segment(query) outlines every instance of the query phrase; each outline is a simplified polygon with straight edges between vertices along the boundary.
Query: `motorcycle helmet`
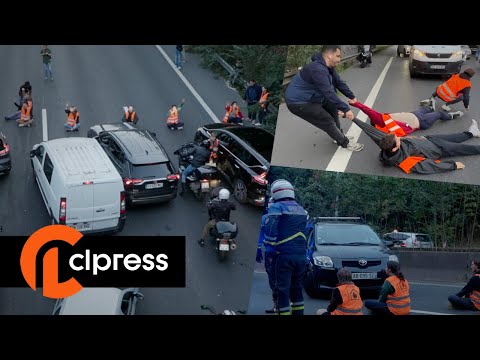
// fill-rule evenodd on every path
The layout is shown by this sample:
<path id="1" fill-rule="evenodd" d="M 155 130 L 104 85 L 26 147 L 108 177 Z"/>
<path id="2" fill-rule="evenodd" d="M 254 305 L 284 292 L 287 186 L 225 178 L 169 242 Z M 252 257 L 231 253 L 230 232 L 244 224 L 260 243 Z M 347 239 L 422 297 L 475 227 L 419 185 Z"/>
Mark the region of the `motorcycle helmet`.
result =
<path id="1" fill-rule="evenodd" d="M 274 200 L 277 200 L 285 198 L 290 198 L 295 199 L 295 194 L 293 186 L 291 183 L 283 179 L 280 179 L 273 182 L 271 188 L 271 193 Z"/>
<path id="2" fill-rule="evenodd" d="M 220 190 L 219 195 L 219 199 L 222 200 L 228 200 L 230 196 L 230 194 L 229 190 L 225 189 L 221 189 L 223 190 Z"/>

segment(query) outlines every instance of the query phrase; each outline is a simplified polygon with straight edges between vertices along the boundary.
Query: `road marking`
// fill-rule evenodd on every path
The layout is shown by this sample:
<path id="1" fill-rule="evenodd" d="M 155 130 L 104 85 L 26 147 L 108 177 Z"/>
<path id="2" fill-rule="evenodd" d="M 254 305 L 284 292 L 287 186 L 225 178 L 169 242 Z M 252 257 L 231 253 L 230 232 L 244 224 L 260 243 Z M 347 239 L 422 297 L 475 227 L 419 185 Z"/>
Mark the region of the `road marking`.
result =
<path id="1" fill-rule="evenodd" d="M 348 164 L 353 152 L 339 146 L 338 148 L 333 156 L 326 169 L 327 171 L 331 171 L 344 172 Z M 385 66 L 379 77 L 373 87 L 371 91 L 364 104 L 369 107 L 371 107 L 375 101 L 381 86 L 385 78 L 389 68 L 393 60 L 393 57 L 391 57 Z M 352 142 L 357 142 L 358 139 L 362 131 L 359 127 L 354 124 L 353 123 L 346 135 L 347 136 L 353 136 L 354 138 Z M 362 112 L 356 117 L 364 123 L 367 119 L 367 115 Z"/>
<path id="2" fill-rule="evenodd" d="M 42 109 L 42 119 L 43 137 L 43 142 L 48 141 L 48 136 L 47 119 L 47 114 L 46 109 Z"/>
<path id="3" fill-rule="evenodd" d="M 201 97 L 181 72 L 177 68 L 173 62 L 166 53 L 161 46 L 157 45 L 155 46 L 158 50 L 163 56 L 187 87 L 190 90 L 197 100 L 214 122 L 219 123 L 221 122 L 216 116 L 210 108 Z"/>
<path id="4" fill-rule="evenodd" d="M 411 313 L 425 314 L 428 315 L 456 315 L 454 314 L 443 313 L 435 312 L 426 311 L 416 310 L 410 310 Z"/>
<path id="5" fill-rule="evenodd" d="M 456 285 L 440 284 L 433 283 L 421 282 L 415 282 L 409 281 L 410 284 L 417 285 L 437 286 L 444 287 L 449 287 L 462 288 L 464 287 L 460 285 Z"/>

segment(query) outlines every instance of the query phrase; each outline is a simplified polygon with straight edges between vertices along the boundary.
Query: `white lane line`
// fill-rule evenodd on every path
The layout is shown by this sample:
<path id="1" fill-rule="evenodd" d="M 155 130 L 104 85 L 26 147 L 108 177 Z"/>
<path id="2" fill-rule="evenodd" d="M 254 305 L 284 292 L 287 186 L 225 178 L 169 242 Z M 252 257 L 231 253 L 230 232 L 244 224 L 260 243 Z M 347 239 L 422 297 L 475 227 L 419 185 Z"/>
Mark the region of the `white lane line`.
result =
<path id="1" fill-rule="evenodd" d="M 192 93 L 210 117 L 211 117 L 214 122 L 219 123 L 221 122 L 216 116 L 210 108 L 201 97 L 181 72 L 177 68 L 173 62 L 168 56 L 161 46 L 157 45 L 155 45 L 158 50 L 163 56 L 187 87 Z"/>
<path id="2" fill-rule="evenodd" d="M 47 114 L 46 109 L 42 109 L 42 119 L 43 137 L 43 141 L 48 141 L 48 136 L 47 119 Z"/>
<path id="3" fill-rule="evenodd" d="M 451 287 L 458 288 L 463 288 L 463 286 L 459 285 L 440 284 L 435 283 L 419 282 L 415 282 L 409 281 L 409 284 L 418 285 L 436 286 L 443 287 L 448 287 L 453 288 Z"/>
<path id="4" fill-rule="evenodd" d="M 326 169 L 327 171 L 331 171 L 344 172 L 347 166 L 352 155 L 352 151 L 350 151 L 339 146 L 328 165 Z M 369 95 L 364 103 L 366 106 L 371 107 L 375 101 L 381 86 L 385 78 L 389 68 L 393 60 L 392 56 L 387 63 L 373 87 Z M 354 124 L 353 123 L 346 135 L 349 136 L 353 136 L 354 138 L 352 142 L 357 142 L 360 135 L 362 131 L 359 127 Z M 366 121 L 367 117 L 362 111 L 357 117 L 360 120 L 364 122 Z"/>
<path id="5" fill-rule="evenodd" d="M 411 313 L 415 313 L 429 315 L 454 315 L 456 314 L 452 314 L 444 313 L 434 312 L 418 310 L 410 310 Z"/>

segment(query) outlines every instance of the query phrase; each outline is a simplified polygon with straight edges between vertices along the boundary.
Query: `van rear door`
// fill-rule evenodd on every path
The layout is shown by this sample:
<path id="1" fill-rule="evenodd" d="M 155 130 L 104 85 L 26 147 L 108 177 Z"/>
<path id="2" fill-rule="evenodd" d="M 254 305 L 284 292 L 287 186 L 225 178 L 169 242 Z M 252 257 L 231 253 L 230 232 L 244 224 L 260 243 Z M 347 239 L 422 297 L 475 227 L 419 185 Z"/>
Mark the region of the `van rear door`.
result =
<path id="1" fill-rule="evenodd" d="M 66 220 L 66 225 L 70 226 L 80 231 L 88 231 L 93 230 L 94 210 L 94 188 L 93 184 L 84 183 L 79 185 L 70 186 L 67 193 L 66 202 L 67 213 Z"/>
<path id="2" fill-rule="evenodd" d="M 117 181 L 107 180 L 95 182 L 93 188 L 94 203 L 93 208 L 93 215 L 94 221 L 92 230 L 100 230 L 115 227 L 118 225 L 120 217 L 120 201 L 121 191 L 123 191 L 123 184 L 121 179 L 119 176 Z"/>

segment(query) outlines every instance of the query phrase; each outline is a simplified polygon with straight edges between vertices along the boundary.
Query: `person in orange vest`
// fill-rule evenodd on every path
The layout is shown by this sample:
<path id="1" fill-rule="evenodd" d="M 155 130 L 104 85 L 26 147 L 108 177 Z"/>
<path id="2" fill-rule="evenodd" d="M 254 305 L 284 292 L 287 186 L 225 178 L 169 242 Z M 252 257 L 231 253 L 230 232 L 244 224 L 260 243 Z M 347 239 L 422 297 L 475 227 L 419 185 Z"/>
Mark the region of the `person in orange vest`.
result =
<path id="1" fill-rule="evenodd" d="M 472 119 L 472 124 L 467 131 L 460 133 L 444 135 L 414 136 L 408 136 L 400 137 L 393 133 L 386 134 L 372 126 L 354 117 L 352 121 L 362 129 L 381 149 L 379 159 L 385 166 L 397 166 L 406 173 L 432 174 L 464 169 L 465 164 L 451 160 L 440 161 L 441 158 L 455 156 L 480 155 L 480 145 L 463 144 L 463 142 L 474 137 L 480 138 L 480 131 L 476 121 Z"/>
<path id="2" fill-rule="evenodd" d="M 468 282 L 464 288 L 454 295 L 450 295 L 448 298 L 451 306 L 456 309 L 480 311 L 480 260 L 472 260 L 471 264 L 471 268 L 473 275 Z"/>
<path id="3" fill-rule="evenodd" d="M 212 132 L 209 139 L 209 148 L 211 152 L 210 157 L 210 161 L 214 162 L 215 164 L 218 157 L 218 152 L 220 143 L 215 132 Z"/>
<path id="4" fill-rule="evenodd" d="M 240 109 L 236 101 L 234 101 L 230 103 L 227 103 L 225 108 L 226 112 L 225 117 L 224 115 L 223 123 L 231 123 L 236 124 L 243 125 L 244 116 L 240 110 Z"/>
<path id="5" fill-rule="evenodd" d="M 29 100 L 25 100 L 22 106 L 20 113 L 20 119 L 17 120 L 18 126 L 21 127 L 27 126 L 28 128 L 32 123 L 32 115 L 31 113 L 33 105 L 32 101 L 28 99 Z"/>
<path id="6" fill-rule="evenodd" d="M 181 105 L 177 107 L 178 106 L 174 104 L 170 109 L 167 114 L 168 117 L 166 122 L 167 126 L 170 130 L 180 130 L 184 128 L 184 123 L 180 122 L 179 121 L 179 113 L 182 109 L 186 99 L 182 99 Z"/>
<path id="7" fill-rule="evenodd" d="M 337 273 L 338 283 L 337 287 L 333 289 L 331 301 L 326 310 L 322 309 L 317 310 L 317 315 L 363 315 L 362 311 L 363 303 L 360 294 L 359 288 L 353 283 L 351 271 L 346 268 L 341 268 Z"/>
<path id="8" fill-rule="evenodd" d="M 67 103 L 66 106 L 65 111 L 67 115 L 67 121 L 64 125 L 65 130 L 68 131 L 78 131 L 78 130 L 80 126 L 79 117 L 79 113 L 76 107 L 72 105 L 73 106 L 69 106 Z"/>
<path id="9" fill-rule="evenodd" d="M 356 100 L 350 100 L 349 98 L 348 103 L 352 106 L 356 107 L 363 111 L 370 119 L 371 125 L 386 133 L 394 133 L 400 137 L 407 135 L 417 130 L 422 129 L 422 130 L 430 128 L 437 120 L 447 121 L 452 120 L 463 115 L 464 113 L 460 111 L 451 112 L 447 113 L 442 111 L 434 111 L 432 107 L 428 106 L 424 106 L 417 110 L 409 112 L 385 113 L 380 113 L 372 109 Z"/>
<path id="10" fill-rule="evenodd" d="M 138 120 L 139 120 L 137 115 L 132 106 L 129 106 L 122 119 L 122 122 L 137 124 Z"/>
<path id="11" fill-rule="evenodd" d="M 451 111 L 449 105 L 463 101 L 465 109 L 468 111 L 469 107 L 471 84 L 471 79 L 475 74 L 475 70 L 471 68 L 467 68 L 462 73 L 453 75 L 445 82 L 438 86 L 430 99 L 426 99 L 419 102 L 422 104 L 429 104 L 435 109 L 435 98 L 438 97 L 446 103 L 441 106 L 446 111 Z"/>
<path id="12" fill-rule="evenodd" d="M 262 91 L 261 96 L 259 101 L 260 109 L 258 116 L 259 122 L 254 125 L 262 125 L 265 118 L 268 113 L 269 100 L 268 99 L 269 95 L 270 95 L 268 90 L 266 87 L 262 87 Z"/>
<path id="13" fill-rule="evenodd" d="M 365 300 L 365 307 L 371 311 L 375 315 L 407 315 L 410 313 L 411 303 L 410 297 L 409 284 L 405 277 L 400 270 L 400 263 L 393 261 L 388 261 L 385 269 L 387 277 L 384 283 L 378 300 Z"/>
<path id="14" fill-rule="evenodd" d="M 22 113 L 22 108 L 23 110 L 26 103 L 28 108 L 29 106 L 29 115 L 32 120 L 33 118 L 33 102 L 31 98 L 28 94 L 24 95 L 24 96 L 20 105 L 16 103 L 15 104 L 18 110 L 10 115 L 4 117 L 6 121 L 7 120 L 17 120 L 21 119 Z"/>

